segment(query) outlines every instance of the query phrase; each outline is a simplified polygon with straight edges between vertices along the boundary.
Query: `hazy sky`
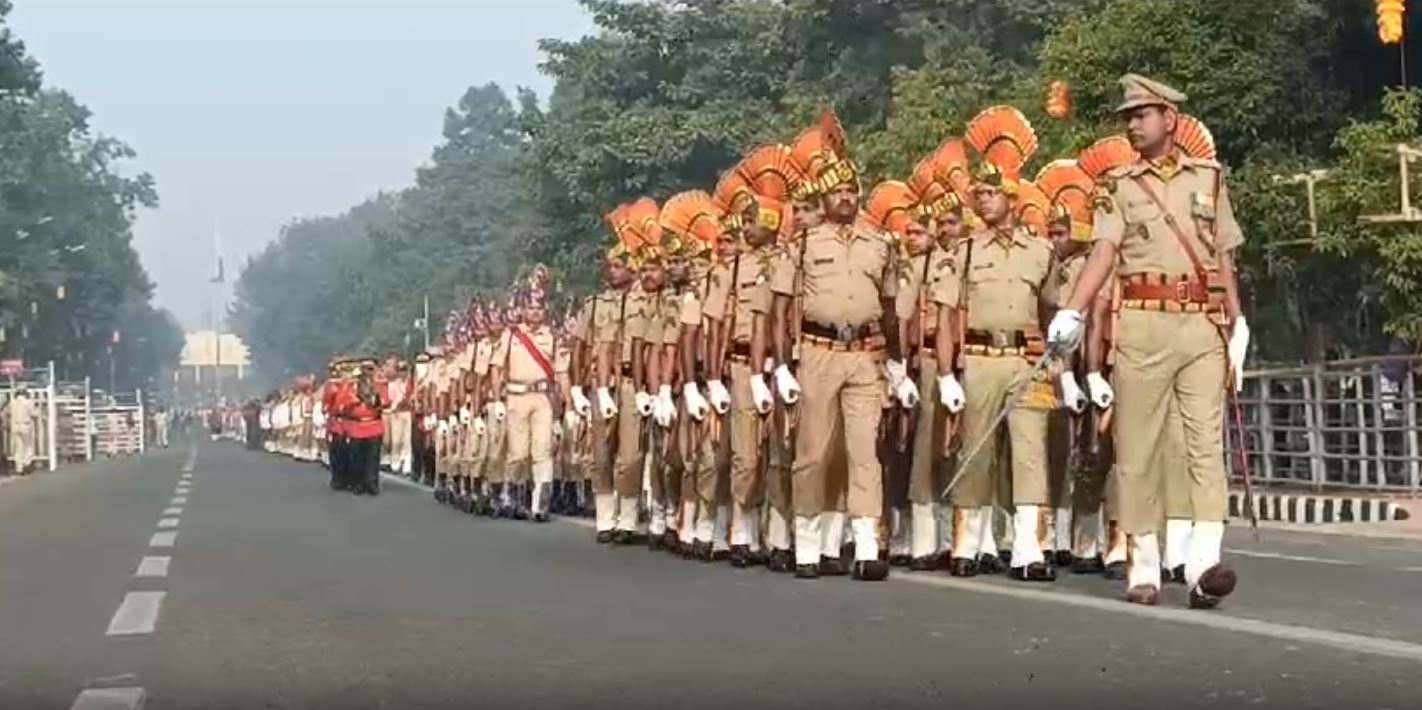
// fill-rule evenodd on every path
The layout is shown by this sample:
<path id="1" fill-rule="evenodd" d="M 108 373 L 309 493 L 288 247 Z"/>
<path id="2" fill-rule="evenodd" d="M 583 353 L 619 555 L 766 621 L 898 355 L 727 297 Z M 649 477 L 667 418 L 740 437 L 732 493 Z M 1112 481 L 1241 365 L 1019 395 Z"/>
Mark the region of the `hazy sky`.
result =
<path id="1" fill-rule="evenodd" d="M 591 21 L 574 0 L 15 0 L 10 24 L 44 68 L 46 84 L 66 89 L 94 111 L 97 130 L 128 142 L 139 154 L 135 166 L 155 176 L 161 205 L 139 216 L 135 243 L 157 288 L 157 300 L 189 327 L 206 327 L 212 289 L 214 224 L 220 232 L 230 285 L 246 255 L 259 249 L 293 217 L 338 213 L 382 189 L 405 187 L 439 139 L 443 113 L 469 86 L 494 81 L 511 91 L 522 84 L 545 96 L 552 83 L 537 71 L 540 37 L 576 38 L 591 29 Z"/>

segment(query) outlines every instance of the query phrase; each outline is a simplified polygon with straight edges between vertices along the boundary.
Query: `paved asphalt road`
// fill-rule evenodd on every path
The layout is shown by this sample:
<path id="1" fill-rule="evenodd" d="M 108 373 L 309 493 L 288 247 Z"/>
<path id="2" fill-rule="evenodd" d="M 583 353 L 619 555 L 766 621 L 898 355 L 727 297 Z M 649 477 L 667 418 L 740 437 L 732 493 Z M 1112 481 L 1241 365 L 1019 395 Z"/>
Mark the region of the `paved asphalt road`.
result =
<path id="1" fill-rule="evenodd" d="M 240 708 L 806 708 L 862 707 L 1087 708 L 1422 708 L 1422 543 L 1265 531 L 1257 544 L 1246 531 L 1231 530 L 1226 545 L 1242 579 L 1239 592 L 1218 612 L 1188 612 L 1179 588 L 1156 610 L 1118 603 L 1119 589 L 1100 579 L 1068 578 L 1051 587 L 898 572 L 884 585 L 833 579 L 805 582 L 754 570 L 686 562 L 640 549 L 595 546 L 588 526 L 575 520 L 543 525 L 475 519 L 435 505 L 426 490 L 392 481 L 377 500 L 327 491 L 323 469 L 224 444 L 205 444 L 98 463 L 0 485 L 0 708 L 133 708 L 188 710 Z M 166 576 L 135 576 L 144 557 L 170 559 Z M 169 548 L 160 534 L 177 533 Z"/>

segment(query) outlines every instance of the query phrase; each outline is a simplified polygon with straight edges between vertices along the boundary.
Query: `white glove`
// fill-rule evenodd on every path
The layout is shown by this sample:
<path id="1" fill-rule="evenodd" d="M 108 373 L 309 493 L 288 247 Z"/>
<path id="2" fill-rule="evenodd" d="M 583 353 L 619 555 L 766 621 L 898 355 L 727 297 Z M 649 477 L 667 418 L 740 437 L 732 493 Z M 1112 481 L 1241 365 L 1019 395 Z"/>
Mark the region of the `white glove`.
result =
<path id="1" fill-rule="evenodd" d="M 905 380 L 907 373 L 906 365 L 903 361 L 897 360 L 887 360 L 884 365 L 890 391 L 897 392 L 900 383 Z"/>
<path id="2" fill-rule="evenodd" d="M 601 415 L 604 419 L 611 419 L 617 415 L 618 409 L 607 387 L 599 387 L 597 391 L 597 396 L 599 411 Z"/>
<path id="3" fill-rule="evenodd" d="M 1244 362 L 1247 354 L 1250 337 L 1250 331 L 1245 318 L 1241 315 L 1237 318 L 1232 330 L 1228 345 L 1228 356 L 1230 365 L 1232 369 L 1235 392 L 1242 391 L 1243 370 Z"/>
<path id="4" fill-rule="evenodd" d="M 581 386 L 573 386 L 570 390 L 573 403 L 573 408 L 577 415 L 586 418 L 590 416 L 592 407 L 591 403 L 586 396 Z"/>
<path id="5" fill-rule="evenodd" d="M 655 398 L 654 407 L 654 415 L 658 424 L 665 428 L 670 427 L 676 415 L 676 405 L 672 397 L 671 385 L 661 385 Z"/>
<path id="6" fill-rule="evenodd" d="M 731 404 L 731 398 L 729 392 L 721 381 L 716 379 L 710 379 L 707 385 L 710 402 L 718 414 L 723 415 L 729 411 Z"/>
<path id="7" fill-rule="evenodd" d="M 1059 379 L 1062 395 L 1063 407 L 1074 413 L 1079 414 L 1084 411 L 1088 403 L 1087 398 L 1079 386 L 1073 372 L 1068 371 L 1061 374 Z"/>
<path id="8" fill-rule="evenodd" d="M 762 414 L 766 414 L 770 412 L 773 406 L 773 396 L 763 376 L 759 375 L 753 375 L 750 380 L 753 402 L 758 412 Z M 777 380 L 780 372 L 777 369 Z"/>
<path id="9" fill-rule="evenodd" d="M 492 413 L 495 422 L 502 422 L 506 419 L 507 413 L 506 405 L 502 402 L 494 402 L 492 405 Z"/>
<path id="10" fill-rule="evenodd" d="M 1083 328 L 1084 318 L 1081 312 L 1070 309 L 1063 309 L 1058 311 L 1050 323 L 1048 330 L 1048 341 L 1050 345 L 1059 347 L 1066 353 L 1074 350 L 1078 346 Z"/>
<path id="11" fill-rule="evenodd" d="M 473 417 L 472 422 L 472 426 L 475 433 L 482 436 L 487 432 L 487 425 L 483 417 Z"/>
<path id="12" fill-rule="evenodd" d="M 471 419 L 471 412 L 468 406 L 462 406 L 459 412 L 459 419 L 461 423 L 468 424 Z"/>
<path id="13" fill-rule="evenodd" d="M 920 398 L 920 393 L 916 383 L 912 380 L 904 377 L 900 382 L 896 390 L 896 398 L 901 406 L 906 409 L 914 409 L 919 404 Z"/>
<path id="14" fill-rule="evenodd" d="M 694 382 L 688 382 L 683 385 L 683 401 L 685 402 L 687 413 L 694 419 L 698 421 L 702 421 L 710 409 L 710 406 L 706 399 L 702 396 Z"/>
<path id="15" fill-rule="evenodd" d="M 651 395 L 643 391 L 639 391 L 634 395 L 635 406 L 638 413 L 644 417 L 650 416 L 653 412 L 654 401 Z"/>
<path id="16" fill-rule="evenodd" d="M 788 405 L 794 405 L 800 397 L 801 389 L 799 384 L 786 364 L 782 364 L 775 369 L 774 374 L 777 389 L 783 402 Z M 759 376 L 752 381 L 762 380 Z"/>
<path id="17" fill-rule="evenodd" d="M 440 419 L 437 426 L 438 433 L 444 434 L 448 432 L 449 426 L 448 420 L 444 419 Z"/>
<path id="18" fill-rule="evenodd" d="M 950 372 L 938 377 L 939 401 L 949 413 L 956 414 L 964 409 L 966 402 L 964 390 L 954 374 Z"/>
<path id="19" fill-rule="evenodd" d="M 1087 375 L 1087 385 L 1091 400 L 1099 409 L 1108 409 L 1114 401 L 1114 391 L 1105 378 L 1098 372 L 1092 372 Z"/>

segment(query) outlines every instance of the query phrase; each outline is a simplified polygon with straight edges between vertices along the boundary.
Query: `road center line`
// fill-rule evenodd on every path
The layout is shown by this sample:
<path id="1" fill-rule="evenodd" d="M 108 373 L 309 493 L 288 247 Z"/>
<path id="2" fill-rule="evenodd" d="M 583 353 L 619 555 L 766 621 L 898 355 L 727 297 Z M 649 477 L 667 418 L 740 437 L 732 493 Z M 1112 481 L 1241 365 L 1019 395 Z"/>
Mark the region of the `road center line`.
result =
<path id="1" fill-rule="evenodd" d="M 129 687 L 125 688 L 95 688 L 82 691 L 71 706 L 71 710 L 140 710 L 144 707 L 146 700 L 146 694 L 143 688 Z"/>
<path id="2" fill-rule="evenodd" d="M 170 505 L 185 505 L 188 499 L 184 496 L 176 496 L 170 501 Z"/>
<path id="3" fill-rule="evenodd" d="M 154 631 L 166 593 L 161 591 L 128 592 L 111 619 L 106 635 L 113 636 L 151 634 Z"/>
<path id="4" fill-rule="evenodd" d="M 154 578 L 160 578 L 167 577 L 171 558 L 164 556 L 145 556 L 141 560 L 139 565 L 134 575 L 135 577 Z"/>
<path id="5" fill-rule="evenodd" d="M 1360 563 L 1353 561 L 1324 558 L 1310 556 L 1292 555 L 1260 551 L 1226 548 L 1225 552 L 1231 555 L 1260 558 L 1335 565 L 1344 566 L 1359 566 Z"/>
<path id="6" fill-rule="evenodd" d="M 171 517 L 169 518 L 162 518 L 158 521 L 157 526 L 160 529 L 168 529 L 177 528 L 180 522 L 178 518 Z"/>
<path id="7" fill-rule="evenodd" d="M 175 506 L 173 507 L 169 507 L 164 509 L 161 515 L 166 516 L 177 516 L 183 514 L 183 507 L 179 506 Z"/>
<path id="8" fill-rule="evenodd" d="M 176 540 L 177 532 L 173 531 L 166 531 L 164 532 L 158 532 L 154 533 L 149 542 L 149 547 L 158 548 L 165 548 L 174 547 Z"/>

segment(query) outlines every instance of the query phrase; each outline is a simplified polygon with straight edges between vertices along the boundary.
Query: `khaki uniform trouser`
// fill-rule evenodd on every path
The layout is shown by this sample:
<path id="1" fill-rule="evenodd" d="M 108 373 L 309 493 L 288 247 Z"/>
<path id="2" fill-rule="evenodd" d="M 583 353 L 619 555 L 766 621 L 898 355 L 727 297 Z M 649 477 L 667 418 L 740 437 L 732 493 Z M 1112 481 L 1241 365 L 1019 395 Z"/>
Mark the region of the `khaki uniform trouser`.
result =
<path id="1" fill-rule="evenodd" d="M 736 504 L 748 509 L 757 507 L 762 503 L 764 493 L 759 466 L 762 443 L 762 426 L 771 426 L 768 420 L 764 421 L 755 407 L 750 382 L 753 370 L 745 363 L 729 362 L 731 405 L 726 432 L 729 436 L 731 445 L 730 484 L 732 498 Z"/>
<path id="2" fill-rule="evenodd" d="M 718 504 L 718 492 L 719 486 L 717 445 L 714 439 L 724 423 L 723 419 L 713 412 L 708 414 L 702 422 L 693 421 L 683 410 L 681 426 L 677 429 L 677 442 L 682 462 L 682 481 L 680 487 L 680 503 L 696 503 L 699 510 L 712 511 Z M 719 432 L 723 440 L 726 436 L 723 430 Z M 695 521 L 681 521 L 688 526 Z"/>
<path id="3" fill-rule="evenodd" d="M 386 434 L 389 440 L 391 459 L 409 461 L 411 454 L 411 441 L 410 443 L 412 417 L 409 411 L 397 411 L 389 414 L 389 421 L 386 428 Z"/>
<path id="4" fill-rule="evenodd" d="M 1117 488 L 1120 495 L 1120 524 L 1128 535 L 1156 533 L 1167 510 L 1161 498 L 1188 499 L 1193 520 L 1221 521 L 1225 520 L 1227 479 L 1224 465 L 1222 431 L 1227 363 L 1221 331 L 1205 314 L 1154 312 L 1126 309 L 1121 314 L 1113 380 L 1117 395 L 1116 404 Z M 1160 456 L 1161 449 L 1168 449 L 1173 429 L 1178 429 L 1180 448 L 1175 456 Z M 1169 483 L 1171 469 L 1183 469 L 1180 481 Z M 1171 425 L 1172 402 L 1179 415 L 1179 427 Z"/>
<path id="5" fill-rule="evenodd" d="M 997 500 L 1026 505 L 1042 505 L 1048 503 L 1047 476 L 1047 432 L 1048 410 L 1020 400 L 1006 418 L 1006 432 L 994 432 L 971 461 L 958 463 L 967 467 L 951 494 L 953 505 L 966 508 L 990 506 Z M 961 415 L 961 435 L 965 447 L 973 447 L 986 436 L 1008 398 L 1019 390 L 1032 368 L 1031 362 L 1019 357 L 991 357 L 967 355 L 963 383 L 966 396 L 966 405 Z M 999 486 L 1008 487 L 1010 491 L 998 491 Z"/>
<path id="6" fill-rule="evenodd" d="M 946 481 L 943 477 L 945 467 L 941 452 L 946 413 L 938 403 L 936 361 L 926 356 L 921 359 L 918 380 L 921 401 L 915 414 L 915 421 L 904 452 L 897 452 L 898 430 L 887 431 L 885 450 L 891 452 L 890 464 L 886 469 L 890 478 L 885 484 L 887 505 L 898 509 L 910 504 L 932 504 L 937 502 Z"/>
<path id="7" fill-rule="evenodd" d="M 392 458 L 394 450 L 393 443 L 394 431 L 394 420 L 395 414 L 386 410 L 382 415 L 383 428 L 381 453 L 383 461 L 388 461 Z"/>
<path id="8" fill-rule="evenodd" d="M 510 481 L 509 473 L 506 466 L 507 432 L 506 422 L 496 422 L 493 417 L 489 417 L 486 429 L 482 469 L 486 478 L 491 482 L 502 483 Z"/>
<path id="9" fill-rule="evenodd" d="M 696 423 L 687 415 L 683 406 L 678 406 L 677 417 L 670 429 L 662 431 L 661 436 L 663 440 L 657 447 L 661 460 L 653 469 L 654 488 L 660 482 L 658 500 L 666 504 L 669 512 L 679 511 L 679 504 L 682 499 L 682 491 L 687 478 L 686 469 L 688 468 L 681 443 L 682 433 Z"/>
<path id="10" fill-rule="evenodd" d="M 793 433 L 788 430 L 791 419 L 791 413 L 784 404 L 777 399 L 776 404 L 769 417 L 767 425 L 774 427 L 771 432 L 769 449 L 766 454 L 769 458 L 767 468 L 767 479 L 765 483 L 766 503 L 786 520 L 794 520 L 793 501 L 792 470 L 794 455 L 794 446 Z"/>
<path id="11" fill-rule="evenodd" d="M 509 394 L 506 399 L 507 418 L 508 466 L 513 470 L 517 483 L 528 480 L 523 475 L 524 464 L 531 463 L 532 480 L 536 483 L 551 482 L 553 473 L 552 460 L 553 408 L 548 393 Z"/>
<path id="12" fill-rule="evenodd" d="M 882 373 L 883 353 L 855 352 L 837 352 L 811 345 L 802 348 L 799 376 L 802 392 L 798 406 L 801 419 L 796 442 L 793 482 L 794 513 L 798 517 L 810 517 L 831 510 L 827 486 L 833 454 L 837 448 L 845 453 L 848 474 L 847 511 L 854 518 L 878 518 L 882 513 L 883 475 L 876 449 L 885 385 Z"/>
<path id="13" fill-rule="evenodd" d="M 21 471 L 27 468 L 32 464 L 35 457 L 35 449 L 36 431 L 34 427 L 13 427 L 10 432 L 10 453 L 14 460 L 16 469 Z"/>
<path id="14" fill-rule="evenodd" d="M 640 437 L 643 419 L 636 409 L 635 388 L 630 378 L 623 377 L 618 387 L 617 446 L 614 470 L 615 476 L 614 486 L 617 494 L 624 498 L 634 498 L 640 495 L 642 487 L 642 472 L 643 457 L 640 448 Z"/>
<path id="15" fill-rule="evenodd" d="M 591 450 L 588 463 L 588 471 L 595 494 L 606 494 L 614 492 L 614 462 L 617 425 L 620 419 L 620 413 L 609 420 L 604 418 L 595 409 L 590 424 Z"/>

